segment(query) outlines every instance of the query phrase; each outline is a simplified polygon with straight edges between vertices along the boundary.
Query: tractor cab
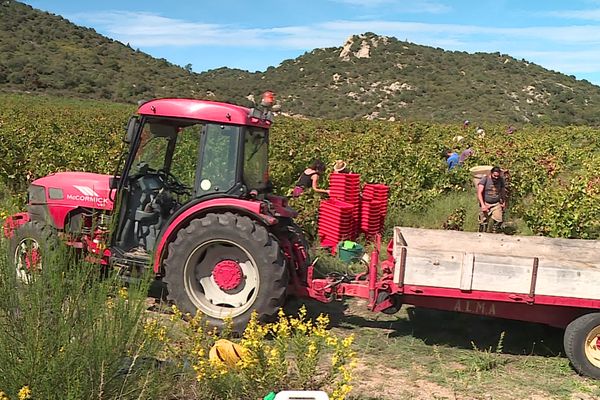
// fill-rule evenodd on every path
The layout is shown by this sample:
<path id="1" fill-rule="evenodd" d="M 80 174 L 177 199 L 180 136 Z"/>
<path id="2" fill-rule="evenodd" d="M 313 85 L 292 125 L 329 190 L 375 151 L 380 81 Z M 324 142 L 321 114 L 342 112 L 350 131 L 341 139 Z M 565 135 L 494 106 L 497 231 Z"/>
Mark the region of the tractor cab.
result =
<path id="1" fill-rule="evenodd" d="M 130 119 L 125 141 L 129 143 L 129 150 L 121 176 L 113 179 L 113 187 L 116 191 L 117 215 L 118 224 L 113 236 L 113 255 L 123 261 L 127 259 L 146 263 L 155 249 L 161 232 L 173 217 L 187 207 L 210 199 L 221 198 L 254 200 L 268 192 L 270 185 L 268 177 L 268 129 L 271 123 L 271 113 L 249 109 L 229 104 L 189 99 L 160 99 L 143 104 L 138 111 L 139 115 Z"/>

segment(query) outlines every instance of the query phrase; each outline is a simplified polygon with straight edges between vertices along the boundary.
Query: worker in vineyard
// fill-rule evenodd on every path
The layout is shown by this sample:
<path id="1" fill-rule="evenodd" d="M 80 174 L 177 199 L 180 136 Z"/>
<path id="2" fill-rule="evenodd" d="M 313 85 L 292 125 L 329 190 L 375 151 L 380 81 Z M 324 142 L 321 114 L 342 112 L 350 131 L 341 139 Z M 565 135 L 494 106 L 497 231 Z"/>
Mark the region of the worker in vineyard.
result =
<path id="1" fill-rule="evenodd" d="M 486 232 L 488 225 L 490 216 L 493 219 L 492 232 L 496 233 L 501 230 L 503 221 L 503 215 L 506 205 L 506 192 L 505 181 L 501 174 L 501 170 L 498 166 L 494 166 L 491 170 L 491 174 L 482 177 L 477 186 L 477 195 L 480 207 L 479 220 L 479 232 Z"/>
<path id="2" fill-rule="evenodd" d="M 334 164 L 333 169 L 334 173 L 349 173 L 349 171 L 347 167 L 347 163 L 345 161 L 341 160 L 336 160 Z"/>
<path id="3" fill-rule="evenodd" d="M 486 133 L 485 131 L 482 127 L 478 126 L 477 125 L 476 131 L 477 137 L 480 139 L 484 139 L 486 135 Z"/>
<path id="4" fill-rule="evenodd" d="M 318 183 L 320 176 L 324 174 L 325 169 L 325 165 L 320 159 L 315 159 L 309 167 L 305 169 L 298 179 L 297 183 L 292 193 L 293 197 L 298 197 L 307 189 L 312 188 L 315 192 L 329 194 L 329 190 L 319 188 Z"/>
<path id="5" fill-rule="evenodd" d="M 445 149 L 443 154 L 446 160 L 446 161 L 448 168 L 448 172 L 459 165 L 459 155 L 454 151 L 450 149 Z"/>
<path id="6" fill-rule="evenodd" d="M 471 145 L 468 143 L 467 142 L 465 150 L 462 151 L 459 157 L 459 165 L 461 165 L 462 166 L 466 160 L 468 158 L 474 154 L 474 152 L 471 148 Z"/>

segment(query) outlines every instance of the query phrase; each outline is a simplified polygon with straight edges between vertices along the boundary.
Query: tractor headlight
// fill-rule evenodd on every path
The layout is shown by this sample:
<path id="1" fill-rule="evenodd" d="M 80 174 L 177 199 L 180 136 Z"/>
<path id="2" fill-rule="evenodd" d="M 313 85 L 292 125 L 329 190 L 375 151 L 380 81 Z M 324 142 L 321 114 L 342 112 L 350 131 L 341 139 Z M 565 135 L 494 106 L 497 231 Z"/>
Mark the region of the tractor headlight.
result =
<path id="1" fill-rule="evenodd" d="M 28 194 L 28 203 L 31 204 L 35 204 L 46 203 L 46 196 L 45 187 L 36 185 L 30 185 L 28 189 L 27 196 Z"/>

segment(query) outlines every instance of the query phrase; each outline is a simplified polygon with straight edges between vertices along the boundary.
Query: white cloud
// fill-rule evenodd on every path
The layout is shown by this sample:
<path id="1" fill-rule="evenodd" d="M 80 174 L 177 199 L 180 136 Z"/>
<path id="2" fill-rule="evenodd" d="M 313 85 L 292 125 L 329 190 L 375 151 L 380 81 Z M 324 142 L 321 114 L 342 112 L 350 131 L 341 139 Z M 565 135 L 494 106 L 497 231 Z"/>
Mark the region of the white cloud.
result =
<path id="1" fill-rule="evenodd" d="M 269 28 L 242 28 L 225 25 L 191 22 L 164 17 L 149 13 L 113 12 L 101 14 L 75 16 L 78 22 L 102 27 L 107 34 L 116 39 L 137 46 L 153 47 L 168 46 L 190 46 L 213 45 L 247 47 L 268 45 L 306 49 L 334 45 L 341 45 L 347 36 L 369 31 L 425 44 L 429 42 L 419 42 L 424 38 L 431 40 L 468 43 L 475 41 L 482 41 L 482 37 L 487 37 L 491 40 L 506 39 L 524 41 L 539 40 L 546 43 L 583 44 L 600 44 L 600 26 L 590 25 L 582 25 L 551 27 L 500 28 L 486 26 L 388 21 L 380 20 L 358 21 L 341 20 L 303 26 L 288 26 Z"/>
<path id="2" fill-rule="evenodd" d="M 556 11 L 550 12 L 543 14 L 549 16 L 558 17 L 562 19 L 576 19 L 596 21 L 600 21 L 600 9 L 589 9 L 585 10 L 572 10 Z"/>
<path id="3" fill-rule="evenodd" d="M 522 53 L 518 52 L 512 55 L 516 58 L 524 58 L 530 60 L 535 59 L 535 63 L 542 65 L 546 68 L 569 74 L 599 72 L 600 58 L 600 51 L 594 50 L 566 51 L 540 51 L 530 50 Z"/>
<path id="4" fill-rule="evenodd" d="M 426 0 L 401 1 L 397 0 L 329 0 L 331 1 L 348 5 L 368 8 L 372 8 L 382 6 L 388 6 L 393 7 L 395 11 L 400 11 L 410 13 L 425 13 L 438 14 L 447 12 L 452 8 L 444 4 L 437 2 Z"/>
<path id="5" fill-rule="evenodd" d="M 549 26 L 514 28 L 451 24 L 438 24 L 379 20 L 359 21 L 340 20 L 305 26 L 284 26 L 269 28 L 242 28 L 238 26 L 202 23 L 169 18 L 150 13 L 130 12 L 111 12 L 100 14 L 70 16 L 79 24 L 97 26 L 99 31 L 115 39 L 139 48 L 184 47 L 216 46 L 246 48 L 270 48 L 305 51 L 321 47 L 341 46 L 348 36 L 369 31 L 420 44 L 443 48 L 447 50 L 499 52 L 526 59 L 542 66 L 571 74 L 579 72 L 600 72 L 600 25 Z"/>

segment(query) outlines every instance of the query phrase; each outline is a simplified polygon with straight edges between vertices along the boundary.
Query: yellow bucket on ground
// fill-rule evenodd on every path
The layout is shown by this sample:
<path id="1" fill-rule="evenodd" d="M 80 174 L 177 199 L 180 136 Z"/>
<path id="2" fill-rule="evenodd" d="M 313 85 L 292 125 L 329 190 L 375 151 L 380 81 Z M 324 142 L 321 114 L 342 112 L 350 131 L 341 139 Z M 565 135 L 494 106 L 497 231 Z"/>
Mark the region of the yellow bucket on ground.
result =
<path id="1" fill-rule="evenodd" d="M 247 349 L 242 346 L 225 339 L 218 339 L 212 347 L 209 352 L 209 358 L 211 362 L 216 363 L 223 363 L 229 367 L 233 367 L 247 354 Z"/>

